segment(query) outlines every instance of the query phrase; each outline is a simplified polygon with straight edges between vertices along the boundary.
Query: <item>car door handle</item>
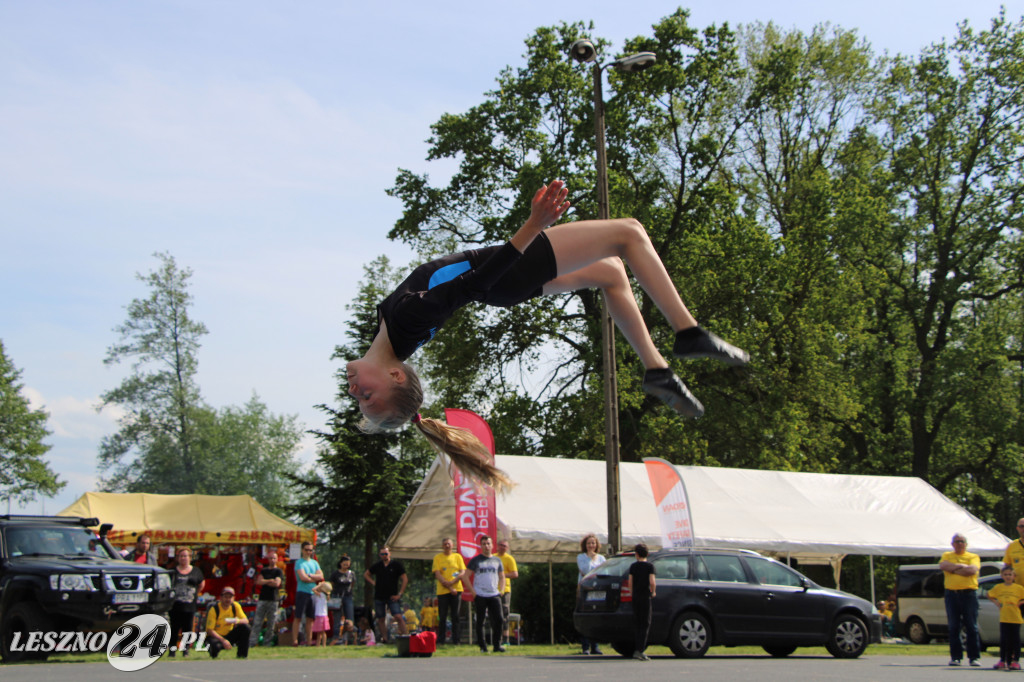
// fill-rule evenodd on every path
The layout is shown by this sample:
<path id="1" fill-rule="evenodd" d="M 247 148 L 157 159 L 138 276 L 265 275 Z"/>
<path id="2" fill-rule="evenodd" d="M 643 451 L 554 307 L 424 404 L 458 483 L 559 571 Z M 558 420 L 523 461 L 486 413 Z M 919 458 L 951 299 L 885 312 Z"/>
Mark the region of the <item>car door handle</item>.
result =
<path id="1" fill-rule="evenodd" d="M 766 594 L 765 592 L 765 599 L 769 601 L 773 599 L 775 595 L 771 592 L 767 592 Z"/>
<path id="2" fill-rule="evenodd" d="M 705 588 L 704 590 L 704 594 L 707 598 L 713 594 L 714 590 L 710 588 Z"/>

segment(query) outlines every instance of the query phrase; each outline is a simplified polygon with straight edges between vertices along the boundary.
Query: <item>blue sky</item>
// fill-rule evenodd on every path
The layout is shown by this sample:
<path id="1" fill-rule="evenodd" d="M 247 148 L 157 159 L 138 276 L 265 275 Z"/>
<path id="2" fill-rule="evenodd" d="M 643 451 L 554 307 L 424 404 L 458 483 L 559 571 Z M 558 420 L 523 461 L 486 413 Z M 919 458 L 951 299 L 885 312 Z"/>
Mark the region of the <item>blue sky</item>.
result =
<path id="1" fill-rule="evenodd" d="M 275 413 L 296 415 L 308 429 L 322 425 L 312 405 L 333 400 L 337 365 L 328 360 L 335 344 L 343 340 L 348 305 L 367 261 L 385 252 L 398 264 L 411 259 L 409 250 L 384 238 L 400 213 L 400 204 L 384 194 L 401 167 L 443 179 L 453 166 L 425 161 L 430 124 L 445 112 L 460 112 L 481 101 L 503 66 L 520 64 L 525 40 L 537 27 L 584 19 L 617 49 L 679 6 L 672 2 L 410 2 L 372 3 L 173 0 L 146 2 L 119 0 L 0 0 L 0 336 L 34 404 L 50 411 L 49 462 L 69 484 L 58 497 L 27 505 L 26 512 L 58 512 L 96 484 L 95 456 L 101 436 L 114 431 L 114 410 L 95 411 L 100 393 L 117 385 L 126 370 L 101 363 L 130 300 L 147 292 L 133 275 L 155 268 L 154 251 L 168 251 L 193 271 L 194 317 L 210 328 L 200 353 L 199 383 L 208 402 L 217 407 L 244 404 L 255 391 Z M 1004 4 L 1010 16 L 1020 16 L 1024 2 L 760 2 L 723 0 L 692 5 L 691 24 L 771 22 L 805 30 L 824 22 L 856 30 L 879 52 L 914 54 L 930 42 L 953 36 L 961 19 L 983 28 Z M 300 458 L 313 461 L 313 442 L 306 441 Z"/>

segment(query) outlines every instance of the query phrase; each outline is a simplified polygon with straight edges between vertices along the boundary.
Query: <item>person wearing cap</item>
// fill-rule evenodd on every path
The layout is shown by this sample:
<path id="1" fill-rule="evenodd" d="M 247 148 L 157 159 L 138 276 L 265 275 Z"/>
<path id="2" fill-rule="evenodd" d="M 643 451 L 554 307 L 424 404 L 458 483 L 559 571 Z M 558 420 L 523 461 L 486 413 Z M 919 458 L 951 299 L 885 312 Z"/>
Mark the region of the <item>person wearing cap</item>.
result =
<path id="1" fill-rule="evenodd" d="M 944 552 L 938 567 L 944 572 L 945 604 L 949 633 L 959 633 L 963 627 L 966 632 L 966 648 L 970 666 L 975 667 L 980 666 L 980 641 L 977 622 L 978 608 L 978 574 L 980 570 L 980 557 L 976 554 L 966 551 L 967 539 L 962 533 L 956 533 L 951 540 L 953 551 Z M 960 666 L 963 654 L 963 647 L 960 636 L 949 636 L 950 666 Z"/>
<path id="2" fill-rule="evenodd" d="M 237 658 L 247 658 L 249 647 L 250 627 L 246 616 L 240 604 L 235 601 L 235 590 L 229 586 L 225 586 L 221 591 L 218 601 L 211 606 L 207 613 L 206 627 L 209 652 L 212 658 L 216 658 L 222 649 L 230 650 L 234 645 Z"/>

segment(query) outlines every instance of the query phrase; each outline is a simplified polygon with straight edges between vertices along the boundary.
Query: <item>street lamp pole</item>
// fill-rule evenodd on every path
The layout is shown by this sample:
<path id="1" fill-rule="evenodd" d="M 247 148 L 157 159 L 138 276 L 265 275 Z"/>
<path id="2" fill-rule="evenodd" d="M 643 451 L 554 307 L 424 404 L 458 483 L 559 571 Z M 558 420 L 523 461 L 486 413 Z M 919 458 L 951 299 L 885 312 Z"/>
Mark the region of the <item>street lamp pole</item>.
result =
<path id="1" fill-rule="evenodd" d="M 607 524 L 609 552 L 616 553 L 622 550 L 620 480 L 620 445 L 617 378 L 617 364 L 615 346 L 615 328 L 606 296 L 603 301 L 601 332 L 604 373 L 606 487 L 607 491 Z M 603 66 L 597 62 L 596 49 L 590 41 L 580 40 L 572 45 L 570 51 L 574 59 L 582 63 L 594 62 L 592 69 L 593 76 L 598 219 L 607 220 L 610 216 L 605 131 L 605 105 L 603 95 Z M 616 60 L 609 64 L 619 70 L 633 72 L 642 70 L 655 63 L 656 55 L 650 52 L 644 52 Z"/>
<path id="2" fill-rule="evenodd" d="M 617 379 L 617 359 L 615 345 L 615 330 L 606 295 L 603 299 L 601 330 L 603 369 L 603 382 L 605 401 L 605 448 L 606 470 L 607 524 L 609 552 L 616 553 L 621 550 L 620 450 L 620 445 Z M 596 157 L 598 219 L 605 220 L 610 218 L 605 131 L 602 66 L 595 62 L 593 66 Z"/>

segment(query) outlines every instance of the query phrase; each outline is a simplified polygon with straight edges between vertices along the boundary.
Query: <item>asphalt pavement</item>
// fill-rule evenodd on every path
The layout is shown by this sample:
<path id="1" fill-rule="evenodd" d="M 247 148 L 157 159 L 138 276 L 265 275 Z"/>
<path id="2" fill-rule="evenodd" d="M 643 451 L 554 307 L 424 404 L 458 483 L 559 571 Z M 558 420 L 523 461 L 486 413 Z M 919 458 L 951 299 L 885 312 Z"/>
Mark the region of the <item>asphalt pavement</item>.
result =
<path id="1" fill-rule="evenodd" d="M 759 682 L 793 682 L 797 680 L 871 682 L 877 680 L 897 680 L 901 682 L 936 682 L 991 671 L 997 658 L 985 655 L 982 668 L 949 668 L 945 659 L 928 656 L 865 656 L 851 661 L 824 656 L 798 656 L 776 659 L 765 656 L 711 656 L 696 660 L 682 660 L 670 656 L 656 657 L 646 663 L 611 655 L 596 657 L 568 656 L 491 656 L 419 658 L 300 659 L 239 661 L 228 656 L 222 659 L 186 661 L 164 659 L 139 672 L 127 673 L 117 671 L 107 663 L 67 663 L 0 666 L 0 679 L 4 682 L 37 682 L 41 680 L 92 682 L 115 680 L 183 682 L 312 682 L 322 680 L 357 679 L 378 682 L 442 682 L 499 677 L 519 682 L 627 679 L 640 674 L 643 679 L 752 680 Z"/>

